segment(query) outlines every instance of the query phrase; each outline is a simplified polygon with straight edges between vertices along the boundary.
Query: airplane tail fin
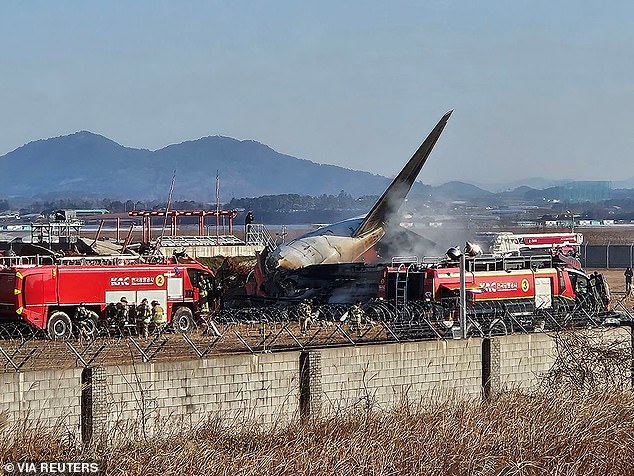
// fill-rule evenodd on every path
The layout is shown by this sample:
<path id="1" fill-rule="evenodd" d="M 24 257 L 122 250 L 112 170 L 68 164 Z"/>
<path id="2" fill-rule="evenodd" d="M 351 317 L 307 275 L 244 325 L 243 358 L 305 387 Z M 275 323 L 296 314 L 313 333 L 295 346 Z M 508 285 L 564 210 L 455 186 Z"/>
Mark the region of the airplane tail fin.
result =
<path id="1" fill-rule="evenodd" d="M 372 231 L 386 223 L 388 216 L 399 208 L 420 172 L 444 128 L 453 110 L 446 113 L 440 120 L 405 166 L 378 200 L 354 233 L 352 237 L 358 237 Z"/>

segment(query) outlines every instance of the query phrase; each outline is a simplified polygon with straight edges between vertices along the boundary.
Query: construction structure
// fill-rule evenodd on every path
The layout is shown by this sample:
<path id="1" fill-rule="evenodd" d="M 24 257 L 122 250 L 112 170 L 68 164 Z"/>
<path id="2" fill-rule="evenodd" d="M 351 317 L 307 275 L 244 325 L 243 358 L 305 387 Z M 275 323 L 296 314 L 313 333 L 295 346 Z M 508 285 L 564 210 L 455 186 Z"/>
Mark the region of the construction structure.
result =
<path id="1" fill-rule="evenodd" d="M 47 246 L 57 245 L 62 247 L 68 245 L 68 246 L 77 243 L 83 222 L 79 220 L 73 210 L 59 210 L 54 212 L 49 220 L 45 221 L 37 221 L 31 224 L 31 243 Z"/>
<path id="2" fill-rule="evenodd" d="M 206 217 L 216 217 L 216 233 L 220 227 L 220 219 L 224 220 L 228 218 L 228 232 L 231 236 L 233 232 L 233 221 L 239 212 L 235 210 L 136 210 L 127 212 L 130 217 L 140 217 L 142 220 L 142 242 L 147 243 L 152 241 L 151 231 L 152 225 L 152 218 L 163 218 L 161 225 L 169 226 L 169 232 L 172 237 L 176 236 L 180 218 L 187 217 L 196 217 L 198 221 L 198 236 L 206 236 Z"/>
<path id="3" fill-rule="evenodd" d="M 237 210 L 218 210 L 135 210 L 127 212 L 131 218 L 142 218 L 142 242 L 147 243 L 152 243 L 152 218 L 160 218 L 162 228 L 160 236 L 156 238 L 157 248 L 161 250 L 165 256 L 170 256 L 175 252 L 184 252 L 193 257 L 234 256 L 255 256 L 256 252 L 262 251 L 265 247 L 274 245 L 274 241 L 271 235 L 264 225 L 258 224 L 246 224 L 244 240 L 234 235 L 234 220 L 238 213 Z M 183 218 L 197 218 L 198 235 L 178 235 L 179 221 Z M 206 217 L 215 217 L 215 225 L 207 226 Z"/>

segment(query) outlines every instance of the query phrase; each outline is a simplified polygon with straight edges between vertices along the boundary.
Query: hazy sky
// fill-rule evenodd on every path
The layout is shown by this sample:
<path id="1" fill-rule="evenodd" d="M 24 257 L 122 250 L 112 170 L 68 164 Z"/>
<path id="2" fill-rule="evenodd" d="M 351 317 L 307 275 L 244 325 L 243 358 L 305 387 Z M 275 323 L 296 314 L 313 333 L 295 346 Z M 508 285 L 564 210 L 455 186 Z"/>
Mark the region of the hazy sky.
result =
<path id="1" fill-rule="evenodd" d="M 171 2 L 15 1 L 0 3 L 0 155 L 32 140 L 86 130 L 100 133 L 124 145 L 154 149 L 173 143 L 215 134 L 261 141 L 281 152 L 316 161 L 394 176 L 445 111 L 456 110 L 420 178 L 427 184 L 459 179 L 475 182 L 497 182 L 532 177 L 614 180 L 634 176 L 631 157 L 634 141 L 634 2 L 534 1 L 414 1 L 410 2 L 278 1 Z"/>

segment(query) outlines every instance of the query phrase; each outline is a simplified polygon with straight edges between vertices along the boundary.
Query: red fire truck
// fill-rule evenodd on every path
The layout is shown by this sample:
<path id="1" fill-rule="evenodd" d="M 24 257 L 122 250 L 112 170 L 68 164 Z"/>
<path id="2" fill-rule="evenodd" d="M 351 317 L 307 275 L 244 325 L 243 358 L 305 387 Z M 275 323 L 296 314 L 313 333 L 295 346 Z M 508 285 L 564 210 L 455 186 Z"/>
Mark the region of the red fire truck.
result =
<path id="1" fill-rule="evenodd" d="M 198 311 L 200 286 L 207 286 L 213 282 L 214 276 L 208 268 L 193 260 L 184 263 L 168 262 L 154 264 L 129 262 L 122 259 L 106 258 L 100 261 L 94 258 L 82 263 L 60 260 L 54 264 L 16 265 L 0 270 L 0 321 L 18 320 L 35 328 L 45 330 L 52 339 L 65 339 L 78 332 L 79 327 L 85 328 L 87 334 L 94 334 L 110 317 L 109 312 L 122 297 L 126 299 L 132 312 L 126 325 L 134 327 L 134 309 L 145 297 L 149 303 L 156 300 L 165 311 L 169 322 L 178 331 L 187 332 L 195 326 L 194 315 Z M 88 311 L 89 317 L 85 317 L 86 312 L 77 313 L 80 306 Z M 77 322 L 79 314 L 83 314 L 81 322 Z"/>
<path id="2" fill-rule="evenodd" d="M 486 329 L 497 322 L 506 328 L 513 325 L 531 330 L 543 323 L 545 317 L 560 322 L 581 317 L 588 318 L 608 312 L 609 291 L 600 274 L 587 275 L 582 270 L 567 266 L 567 262 L 559 262 L 556 255 L 507 257 L 495 256 L 470 257 L 465 260 L 465 275 L 468 318 Z M 414 303 L 418 313 L 423 311 L 429 320 L 451 328 L 458 318 L 460 282 L 460 270 L 458 261 L 447 259 L 439 262 L 427 263 L 409 262 L 393 263 L 385 268 L 379 283 L 378 296 L 402 306 Z"/>
<path id="3" fill-rule="evenodd" d="M 491 254 L 506 256 L 513 255 L 524 255 L 534 253 L 543 253 L 549 250 L 558 250 L 570 254 L 578 255 L 581 246 L 583 242 L 583 235 L 580 233 L 537 233 L 519 234 L 507 232 L 501 232 L 494 235 L 494 239 L 491 246 Z"/>

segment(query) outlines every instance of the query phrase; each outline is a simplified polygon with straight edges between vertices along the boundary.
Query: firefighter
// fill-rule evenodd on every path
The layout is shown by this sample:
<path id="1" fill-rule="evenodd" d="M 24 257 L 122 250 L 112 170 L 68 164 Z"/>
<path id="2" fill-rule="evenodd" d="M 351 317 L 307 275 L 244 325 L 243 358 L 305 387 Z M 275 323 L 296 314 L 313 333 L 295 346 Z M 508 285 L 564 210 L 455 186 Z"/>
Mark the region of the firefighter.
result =
<path id="1" fill-rule="evenodd" d="M 106 306 L 104 314 L 105 314 L 105 323 L 108 328 L 116 323 L 117 316 L 117 312 L 118 312 L 116 304 L 113 301 Z"/>
<path id="2" fill-rule="evenodd" d="M 148 298 L 143 298 L 140 304 L 136 307 L 137 330 L 140 335 L 147 339 L 149 334 L 149 326 L 151 319 L 152 312 L 148 303 Z"/>
<path id="3" fill-rule="evenodd" d="M 603 306 L 607 305 L 607 294 L 605 289 L 604 282 L 602 276 L 595 270 L 589 277 L 589 284 L 590 292 L 594 302 L 595 310 L 600 311 Z"/>
<path id="4" fill-rule="evenodd" d="M 84 302 L 81 302 L 79 306 L 77 308 L 74 316 L 75 320 L 80 321 L 87 319 L 90 315 L 88 310 L 86 309 L 85 304 Z"/>
<path id="5" fill-rule="evenodd" d="M 608 301 L 609 291 L 607 287 L 607 282 L 604 280 L 603 275 L 595 271 L 596 277 L 596 281 L 601 302 L 607 307 Z"/>
<path id="6" fill-rule="evenodd" d="M 631 294 L 632 288 L 632 278 L 634 273 L 633 272 L 631 267 L 627 267 L 624 273 L 625 281 L 625 289 L 626 297 L 627 297 Z"/>
<path id="7" fill-rule="evenodd" d="M 81 302 L 77 308 L 75 312 L 74 319 L 79 325 L 79 331 L 80 337 L 85 338 L 90 338 L 90 331 L 88 327 L 87 321 L 90 317 L 90 312 L 86 308 L 84 302 Z"/>
<path id="8" fill-rule="evenodd" d="M 350 307 L 349 314 L 359 336 L 362 334 L 362 330 L 361 330 L 364 317 L 364 312 L 361 306 L 361 302 L 362 301 L 358 300 Z"/>
<path id="9" fill-rule="evenodd" d="M 306 299 L 299 304 L 298 311 L 298 319 L 300 328 L 300 332 L 304 335 L 310 329 L 311 323 L 312 305 L 310 300 Z"/>
<path id="10" fill-rule="evenodd" d="M 213 282 L 213 296 L 212 294 L 213 299 L 212 304 L 215 309 L 223 309 L 223 287 L 222 283 L 220 279 L 216 278 Z"/>
<path id="11" fill-rule="evenodd" d="M 126 297 L 122 297 L 116 306 L 117 309 L 117 313 L 116 317 L 117 321 L 117 325 L 123 328 L 127 324 L 129 316 L 129 309 L 128 302 Z"/>
<path id="12" fill-rule="evenodd" d="M 207 281 L 204 277 L 201 277 L 199 283 L 199 306 L 200 312 L 204 314 L 208 314 L 209 312 L 208 296 L 209 292 L 209 285 Z"/>
<path id="13" fill-rule="evenodd" d="M 247 244 L 250 243 L 251 227 L 254 220 L 254 216 L 252 211 L 249 211 L 246 216 L 245 219 L 245 241 Z"/>
<path id="14" fill-rule="evenodd" d="M 167 318 L 163 309 L 160 305 L 158 301 L 154 300 L 151 302 L 152 308 L 152 322 L 154 326 L 155 331 L 160 334 L 163 332 L 167 322 Z"/>

